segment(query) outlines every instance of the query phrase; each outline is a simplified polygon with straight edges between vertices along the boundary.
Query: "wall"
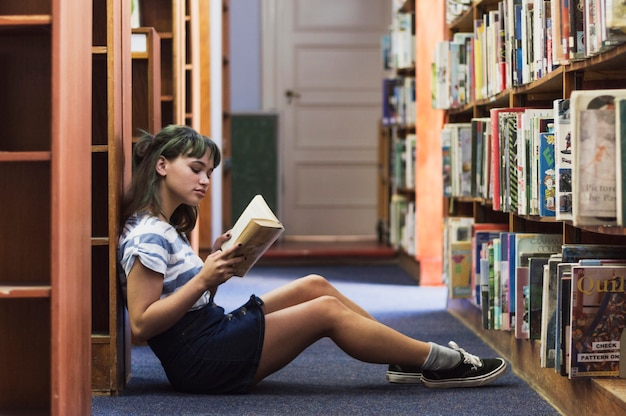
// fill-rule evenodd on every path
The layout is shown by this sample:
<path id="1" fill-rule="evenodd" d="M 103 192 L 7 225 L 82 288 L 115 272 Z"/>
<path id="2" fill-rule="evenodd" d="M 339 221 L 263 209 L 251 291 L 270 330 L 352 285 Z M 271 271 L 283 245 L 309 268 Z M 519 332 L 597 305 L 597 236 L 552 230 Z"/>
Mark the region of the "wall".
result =
<path id="1" fill-rule="evenodd" d="M 235 113 L 240 112 L 252 112 L 261 110 L 261 21 L 260 0 L 247 0 L 243 1 L 230 1 L 230 43 L 231 47 L 230 54 L 230 84 L 231 111 Z"/>

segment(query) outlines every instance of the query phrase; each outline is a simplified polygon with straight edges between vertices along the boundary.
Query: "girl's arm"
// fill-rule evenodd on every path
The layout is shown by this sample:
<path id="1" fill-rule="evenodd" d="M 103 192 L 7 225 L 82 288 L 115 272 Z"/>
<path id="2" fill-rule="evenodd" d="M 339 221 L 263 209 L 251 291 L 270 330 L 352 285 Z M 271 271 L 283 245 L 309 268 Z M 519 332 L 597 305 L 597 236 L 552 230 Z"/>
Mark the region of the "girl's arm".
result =
<path id="1" fill-rule="evenodd" d="M 238 248 L 234 246 L 224 251 L 216 251 L 208 256 L 203 267 L 199 273 L 177 291 L 164 299 L 160 299 L 163 286 L 163 275 L 145 267 L 140 261 L 135 261 L 127 278 L 127 299 L 131 330 L 135 337 L 140 341 L 144 341 L 168 329 L 176 323 L 202 295 L 207 290 L 213 291 L 221 284 L 225 282 L 233 276 L 234 265 L 242 261 L 243 257 L 226 258 Z"/>

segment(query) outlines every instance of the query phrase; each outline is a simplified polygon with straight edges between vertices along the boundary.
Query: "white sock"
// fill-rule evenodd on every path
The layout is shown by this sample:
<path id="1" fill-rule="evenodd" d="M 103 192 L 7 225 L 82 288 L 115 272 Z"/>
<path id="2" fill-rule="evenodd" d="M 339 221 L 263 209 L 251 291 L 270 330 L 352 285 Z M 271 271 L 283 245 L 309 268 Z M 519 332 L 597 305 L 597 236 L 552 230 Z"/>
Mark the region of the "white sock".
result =
<path id="1" fill-rule="evenodd" d="M 451 369 L 460 363 L 462 359 L 461 353 L 450 348 L 439 345 L 432 342 L 429 342 L 431 349 L 422 367 L 424 369 L 433 371 Z"/>

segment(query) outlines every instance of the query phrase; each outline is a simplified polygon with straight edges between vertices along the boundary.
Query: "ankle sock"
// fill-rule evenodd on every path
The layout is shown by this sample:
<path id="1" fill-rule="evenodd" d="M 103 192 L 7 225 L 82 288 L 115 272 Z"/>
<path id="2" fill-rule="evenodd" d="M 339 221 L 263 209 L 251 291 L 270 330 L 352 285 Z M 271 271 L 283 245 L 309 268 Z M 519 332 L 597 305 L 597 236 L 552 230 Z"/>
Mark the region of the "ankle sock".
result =
<path id="1" fill-rule="evenodd" d="M 424 369 L 433 371 L 450 369 L 453 368 L 461 362 L 462 358 L 458 351 L 430 342 L 431 349 L 422 367 Z"/>

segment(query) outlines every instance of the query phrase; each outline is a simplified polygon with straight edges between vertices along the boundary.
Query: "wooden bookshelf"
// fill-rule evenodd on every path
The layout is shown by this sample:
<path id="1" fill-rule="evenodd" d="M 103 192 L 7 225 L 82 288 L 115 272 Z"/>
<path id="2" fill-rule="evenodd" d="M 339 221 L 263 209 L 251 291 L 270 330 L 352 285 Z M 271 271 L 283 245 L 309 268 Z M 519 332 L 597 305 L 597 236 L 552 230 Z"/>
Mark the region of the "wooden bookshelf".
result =
<path id="1" fill-rule="evenodd" d="M 117 260 L 116 253 L 122 194 L 131 176 L 130 156 L 131 152 L 132 92 L 131 51 L 130 4 L 130 0 L 93 0 L 92 65 L 93 69 L 92 98 L 91 165 L 91 239 L 90 256 L 92 261 L 91 276 L 91 295 L 92 311 L 91 330 L 92 372 L 91 389 L 94 394 L 117 394 L 123 390 L 130 375 L 130 346 L 129 327 L 126 323 L 125 309 L 117 276 Z"/>
<path id="2" fill-rule="evenodd" d="M 91 311 L 90 282 L 89 226 L 90 222 L 90 150 L 88 138 L 91 132 L 91 95 L 84 89 L 91 84 L 91 47 L 88 34 L 91 30 L 91 3 L 77 0 L 3 1 L 0 7 L 0 53 L 3 57 L 0 84 L 3 98 L 0 103 L 4 132 L 0 140 L 0 193 L 4 202 L 0 225 L 0 235 L 4 236 L 0 247 L 0 367 L 5 377 L 0 377 L 0 414 L 89 414 L 91 410 L 90 388 L 90 349 L 89 340 Z"/>
<path id="3" fill-rule="evenodd" d="M 568 415 L 626 414 L 626 379 L 589 379 L 571 380 L 558 374 L 554 369 L 539 368 L 540 345 L 538 341 L 517 339 L 510 331 L 485 330 L 482 326 L 481 311 L 468 299 L 450 299 L 447 308 L 513 365 L 511 369 L 523 378 L 561 412 Z M 520 86 L 509 88 L 490 96 L 446 112 L 446 122 L 466 122 L 475 117 L 486 117 L 491 108 L 522 106 L 544 108 L 552 108 L 554 99 L 568 98 L 573 90 L 609 88 L 623 88 L 626 77 L 623 63 L 626 58 L 626 45 L 621 45 L 589 58 L 562 65 L 543 77 Z M 564 243 L 617 244 L 626 246 L 626 230 L 621 227 L 594 226 L 576 227 L 569 221 L 557 221 L 553 218 L 547 218 L 494 211 L 491 201 L 478 198 L 445 198 L 444 203 L 445 215 L 473 217 L 476 223 L 495 222 L 508 224 L 510 232 L 543 232 L 562 233 Z M 446 27 L 448 33 L 473 31 L 473 20 L 479 18 L 486 12 L 497 9 L 499 1 L 495 0 L 482 0 L 474 3 L 467 12 Z"/>
<path id="4" fill-rule="evenodd" d="M 161 41 L 157 31 L 152 27 L 141 27 L 132 29 L 131 47 L 132 59 L 132 134 L 134 138 L 139 138 L 142 130 L 152 133 L 157 132 L 162 128 L 161 113 L 161 56 L 160 51 Z"/>

